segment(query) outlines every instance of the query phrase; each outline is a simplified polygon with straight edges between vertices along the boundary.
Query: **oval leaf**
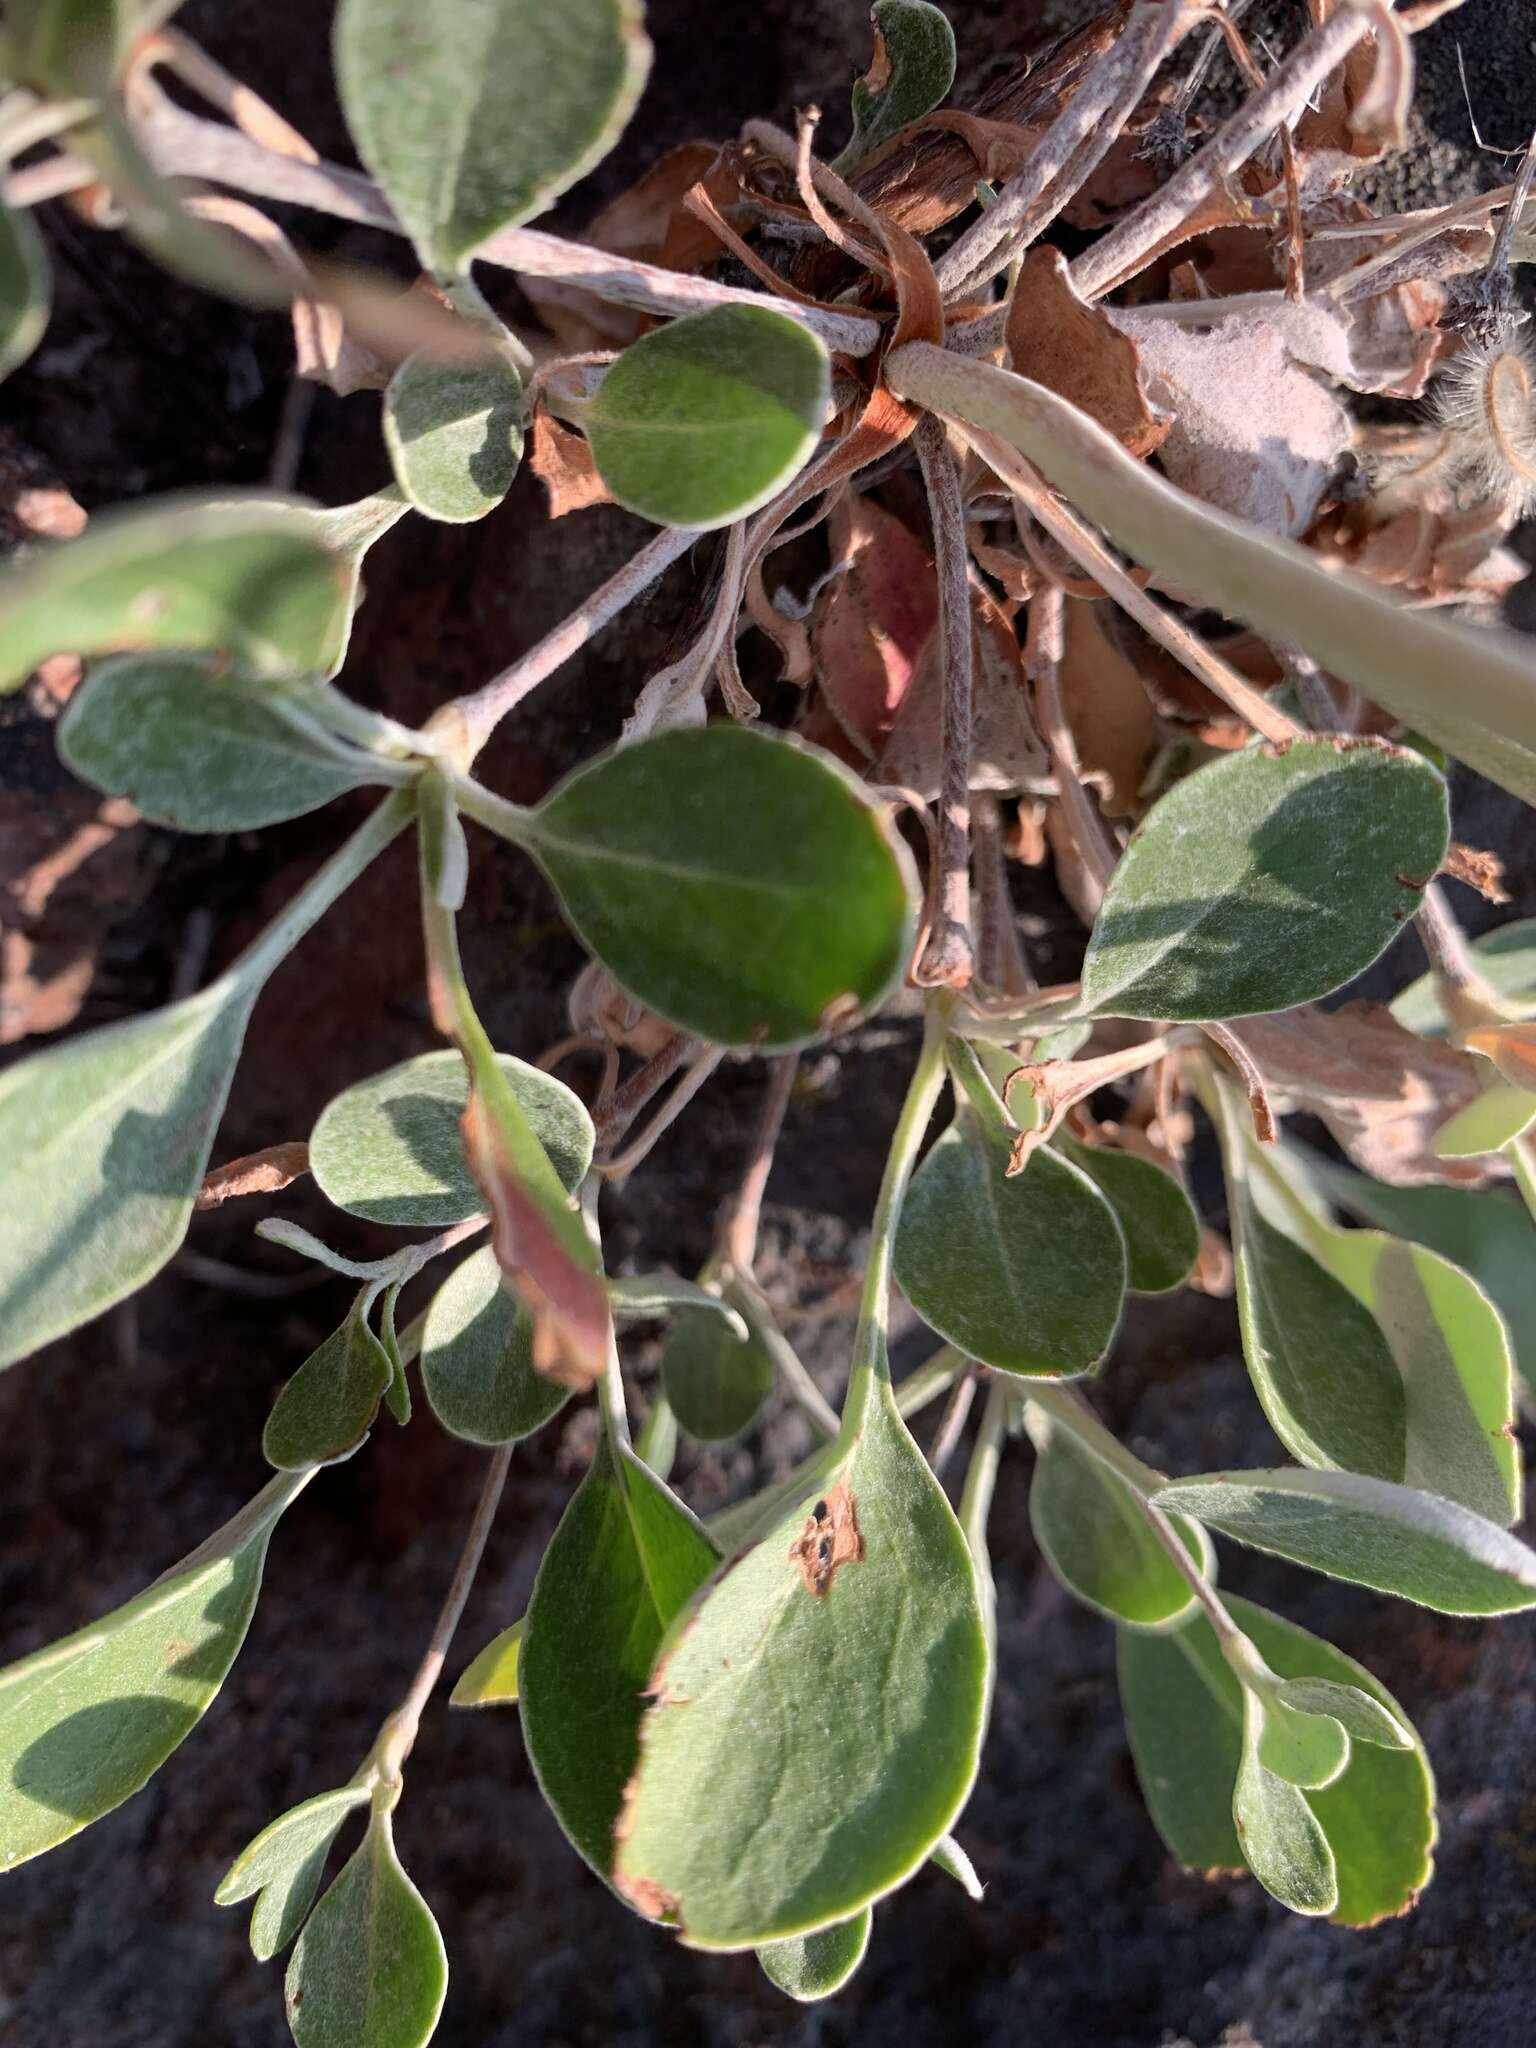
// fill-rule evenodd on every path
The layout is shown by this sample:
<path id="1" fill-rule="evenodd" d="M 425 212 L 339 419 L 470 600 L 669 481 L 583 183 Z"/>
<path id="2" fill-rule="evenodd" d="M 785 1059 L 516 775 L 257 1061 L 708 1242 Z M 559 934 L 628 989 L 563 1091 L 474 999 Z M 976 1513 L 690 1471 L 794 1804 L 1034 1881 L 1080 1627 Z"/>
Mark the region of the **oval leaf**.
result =
<path id="1" fill-rule="evenodd" d="M 128 798 L 149 821 L 185 832 L 232 832 L 255 829 L 313 811 L 345 791 L 376 780 L 369 758 L 303 718 L 303 702 L 227 664 L 222 656 L 169 652 L 149 656 L 124 655 L 99 663 L 72 696 L 58 728 L 59 753 L 72 772 L 104 793 Z"/>
<path id="2" fill-rule="evenodd" d="M 453 363 L 418 354 L 404 362 L 391 379 L 384 398 L 383 433 L 398 486 L 413 507 L 432 519 L 448 523 L 466 523 L 481 519 L 502 502 L 516 474 L 523 447 L 522 382 L 512 365 L 498 357 L 483 362 Z"/>
<path id="3" fill-rule="evenodd" d="M 968 1355 L 993 1368 L 1024 1374 L 1062 1375 L 1086 1372 L 1103 1356 L 1114 1336 L 1123 1300 L 1127 1254 L 1109 1204 L 1089 1178 L 1045 1148 L 1036 1148 L 1023 1172 L 1009 1177 L 1007 1147 L 983 1132 L 975 1118 L 965 1114 L 936 1142 L 912 1179 L 896 1235 L 894 1265 L 897 1280 L 924 1321 Z"/>
<path id="4" fill-rule="evenodd" d="M 321 1899 L 298 1940 L 284 1984 L 289 2025 L 299 2048 L 424 2048 L 434 2033 L 446 1993 L 448 1970 L 443 1940 L 429 1908 L 398 1862 L 388 1809 L 376 1804 L 365 1840 Z"/>
<path id="5" fill-rule="evenodd" d="M 1084 963 L 1081 1001 L 1096 1013 L 1155 1019 L 1222 1019 L 1290 1008 L 1336 990 L 1375 960 L 1418 907 L 1423 888 L 1444 859 L 1449 829 L 1445 782 L 1421 757 L 1383 744 L 1302 739 L 1281 746 L 1257 745 L 1213 762 L 1181 781 L 1151 808 L 1112 876 Z"/>
<path id="6" fill-rule="evenodd" d="M 394 1374 L 390 1356 L 366 1322 L 374 1290 L 364 1289 L 344 1324 L 315 1350 L 280 1391 L 261 1438 L 264 1457 L 279 1470 L 297 1471 L 343 1458 L 356 1449 L 370 1429 Z"/>
<path id="7" fill-rule="evenodd" d="M 0 204 L 0 379 L 7 377 L 31 356 L 45 332 L 50 312 L 51 283 L 44 246 L 33 221 L 27 213 Z"/>
<path id="8" fill-rule="evenodd" d="M 1296 1913 L 1312 1916 L 1330 1914 L 1338 1904 L 1338 1881 L 1333 1855 L 1322 1827 L 1301 1790 L 1266 1767 L 1262 1757 L 1263 1710 L 1251 1694 L 1245 1693 L 1242 1751 L 1233 1797 L 1233 1815 L 1248 1866 L 1269 1893 Z"/>
<path id="9" fill-rule="evenodd" d="M 867 1908 L 847 1920 L 814 1933 L 762 1947 L 757 1957 L 767 1979 L 797 2002 L 810 2003 L 835 1995 L 853 1976 L 866 1954 L 872 1927 L 872 1914 Z"/>
<path id="10" fill-rule="evenodd" d="M 310 1138 L 310 1167 L 327 1198 L 346 1211 L 374 1222 L 444 1228 L 483 1211 L 485 1199 L 466 1166 L 459 1125 L 468 1099 L 467 1073 L 459 1054 L 444 1051 L 421 1055 L 351 1086 L 322 1110 Z M 497 1060 L 567 1191 L 575 1188 L 590 1165 L 594 1142 L 592 1121 L 580 1100 L 565 1084 L 507 1054 Z"/>
<path id="11" fill-rule="evenodd" d="M 988 1650 L 973 1561 L 950 1506 L 881 1385 L 874 1388 L 861 1431 L 829 1471 L 823 1491 L 804 1496 L 679 1619 L 651 1682 L 656 1699 L 643 1724 L 641 1754 L 618 1828 L 618 1886 L 642 1912 L 674 1921 L 689 1945 L 718 1949 L 761 1947 L 848 1919 L 907 1878 L 947 1834 L 974 1781 L 988 1688 Z"/>
<path id="12" fill-rule="evenodd" d="M 1160 1507 L 1192 1515 L 1237 1540 L 1325 1573 L 1450 1614 L 1503 1614 L 1536 1605 L 1536 1554 L 1499 1526 L 1447 1500 L 1356 1473 L 1283 1469 L 1210 1474 L 1170 1483 L 1155 1496 Z"/>
<path id="13" fill-rule="evenodd" d="M 508 1295 L 493 1249 L 487 1245 L 467 1258 L 441 1286 L 429 1306 L 423 1335 L 420 1366 L 423 1390 L 439 1422 L 454 1435 L 485 1446 L 514 1443 L 536 1432 L 566 1404 L 571 1389 L 533 1369 L 533 1327 L 527 1312 Z"/>
<path id="14" fill-rule="evenodd" d="M 344 0 L 335 23 L 335 64 L 346 119 L 363 161 L 382 186 L 429 269 L 460 272 L 477 246 L 497 231 L 540 213 L 609 151 L 640 94 L 651 61 L 639 0 L 562 0 L 555 8 L 536 0 L 462 0 L 432 15 L 407 0 Z"/>
<path id="15" fill-rule="evenodd" d="M 540 1788 L 569 1839 L 598 1875 L 612 1882 L 613 1832 L 638 1752 L 645 1690 L 657 1652 L 674 1617 L 717 1565 L 718 1554 L 699 1523 L 630 1451 L 613 1449 L 605 1437 L 545 1552 L 528 1609 L 518 1675 L 525 1742 Z"/>
<path id="16" fill-rule="evenodd" d="M 1063 1129 L 1052 1141 L 1064 1156 L 1096 1184 L 1114 1211 L 1125 1239 L 1129 1287 L 1132 1292 L 1161 1293 L 1183 1285 L 1199 1255 L 1200 1223 L 1189 1197 L 1174 1177 L 1148 1159 L 1104 1145 L 1085 1145 Z"/>
<path id="17" fill-rule="evenodd" d="M 807 327 L 765 307 L 726 304 L 678 319 L 633 343 L 606 374 L 595 396 L 570 411 L 587 436 L 598 471 L 616 502 L 660 524 L 705 529 L 731 523 L 763 505 L 791 480 L 815 448 L 828 412 L 831 362 L 824 344 Z"/>
<path id="18" fill-rule="evenodd" d="M 682 1429 L 702 1442 L 721 1442 L 739 1435 L 750 1426 L 775 1386 L 774 1360 L 754 1335 L 739 1336 L 719 1317 L 694 1310 L 681 1314 L 662 1354 L 661 1371 L 666 1397 Z"/>
<path id="19" fill-rule="evenodd" d="M 137 1792 L 191 1731 L 217 1694 L 241 1646 L 255 1605 L 272 1528 L 304 1482 L 285 1477 L 273 1481 L 232 1521 L 142 1595 L 84 1629 L 0 1671 L 0 1870 L 9 1869 L 66 1841 Z"/>
<path id="20" fill-rule="evenodd" d="M 737 726 L 667 733 L 610 753 L 571 775 L 533 815 L 530 844 L 580 938 L 632 996 L 670 1021 L 718 1043 L 761 1051 L 792 1049 L 880 1004 L 904 965 L 911 933 L 910 865 L 881 816 L 840 766 L 818 752 Z"/>
<path id="21" fill-rule="evenodd" d="M 312 1797 L 273 1821 L 239 1854 L 215 1892 L 215 1904 L 231 1905 L 258 1894 L 249 1928 L 254 1958 L 263 1963 L 286 1947 L 300 1929 L 318 1890 L 331 1844 L 350 1813 L 370 1800 L 366 1788 L 352 1785 Z"/>
<path id="22" fill-rule="evenodd" d="M 323 527 L 309 508 L 276 500 L 208 500 L 175 497 L 94 518 L 84 536 L 30 556 L 0 580 L 0 690 L 17 687 L 46 656 L 64 651 L 84 656 L 112 651 L 178 647 L 221 650 L 257 674 L 301 675 L 327 673 L 342 643 L 355 592 L 356 565 L 325 542 Z"/>

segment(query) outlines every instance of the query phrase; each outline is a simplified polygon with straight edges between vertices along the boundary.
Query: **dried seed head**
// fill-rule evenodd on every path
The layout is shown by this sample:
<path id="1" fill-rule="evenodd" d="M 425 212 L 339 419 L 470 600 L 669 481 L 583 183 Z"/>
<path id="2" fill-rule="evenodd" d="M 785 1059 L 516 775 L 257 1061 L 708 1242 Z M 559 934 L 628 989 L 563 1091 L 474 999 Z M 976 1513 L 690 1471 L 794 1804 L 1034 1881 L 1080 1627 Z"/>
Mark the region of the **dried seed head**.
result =
<path id="1" fill-rule="evenodd" d="M 1460 349 L 1437 379 L 1432 398 L 1432 415 L 1444 435 L 1450 473 L 1459 485 L 1501 505 L 1513 517 L 1536 506 L 1536 365 L 1530 344 L 1513 322 L 1502 322 L 1485 339 Z"/>

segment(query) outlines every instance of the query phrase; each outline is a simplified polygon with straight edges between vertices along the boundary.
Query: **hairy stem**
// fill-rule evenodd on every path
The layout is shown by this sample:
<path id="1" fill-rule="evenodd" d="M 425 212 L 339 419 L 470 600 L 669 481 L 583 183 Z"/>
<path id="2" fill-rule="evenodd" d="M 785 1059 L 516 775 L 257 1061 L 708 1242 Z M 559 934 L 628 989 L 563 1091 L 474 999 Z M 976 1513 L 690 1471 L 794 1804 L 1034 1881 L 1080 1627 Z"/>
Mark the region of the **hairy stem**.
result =
<path id="1" fill-rule="evenodd" d="M 974 958 L 970 927 L 970 778 L 973 730 L 974 668 L 967 543 L 959 477 L 942 421 L 930 414 L 919 424 L 915 439 L 931 513 L 938 578 L 942 663 L 940 793 L 931 928 L 913 977 L 920 986 L 964 988 L 973 976 Z"/>

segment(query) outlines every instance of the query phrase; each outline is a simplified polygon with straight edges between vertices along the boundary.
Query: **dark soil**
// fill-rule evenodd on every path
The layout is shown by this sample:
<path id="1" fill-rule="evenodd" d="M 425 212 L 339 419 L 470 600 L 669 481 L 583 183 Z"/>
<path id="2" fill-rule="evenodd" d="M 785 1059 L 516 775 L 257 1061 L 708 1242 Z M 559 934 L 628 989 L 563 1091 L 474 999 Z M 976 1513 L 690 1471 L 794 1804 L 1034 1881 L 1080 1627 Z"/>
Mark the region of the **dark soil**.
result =
<path id="1" fill-rule="evenodd" d="M 1171 1866 L 1140 1807 L 1116 1703 L 1110 1632 L 1061 1594 L 1033 1551 L 1023 1453 L 1004 1467 L 995 1520 L 1001 1667 L 992 1738 L 962 1835 L 989 1890 L 980 1908 L 930 1873 L 881 1909 L 867 1966 L 835 2006 L 801 2010 L 778 1998 L 749 1959 L 695 1958 L 646 1929 L 585 1874 L 537 1797 L 512 1714 L 429 1712 L 398 1821 L 401 1851 L 443 1925 L 452 1967 L 443 2048 L 508 2044 L 970 2042 L 1197 2048 L 1508 2048 L 1529 2036 L 1527 1987 L 1536 1974 L 1536 1657 L 1530 1620 L 1478 1626 L 1438 1619 L 1238 1554 L 1224 1560 L 1230 1581 L 1358 1655 L 1400 1695 L 1427 1738 L 1442 1783 L 1440 1873 L 1415 1916 L 1360 1934 L 1290 1918 L 1250 1884 L 1201 1882 Z M 240 1916 L 215 1911 L 210 1894 L 233 1853 L 274 1813 L 349 1776 L 411 1671 L 446 1581 L 483 1460 L 422 1414 L 313 1486 L 279 1531 L 249 1643 L 207 1721 L 145 1792 L 73 1844 L 6 1879 L 0 1926 L 0 2017 L 15 2048 L 275 2048 L 286 2039 L 277 1972 L 251 1963 Z M 300 1190 L 197 1219 L 184 1255 L 133 1303 L 0 1380 L 0 1604 L 5 1655 L 19 1654 L 127 1598 L 241 1504 L 263 1480 L 258 1434 L 275 1389 L 341 1312 L 336 1287 L 275 1296 L 240 1288 L 297 1270 L 250 1233 L 275 1208 L 367 1252 L 381 1239 Z M 198 298 L 53 208 L 59 309 L 35 366 L 5 389 L 4 419 L 87 509 L 168 488 L 263 480 L 287 383 L 283 329 Z M 634 547 L 638 528 L 620 515 L 590 511 L 550 529 L 527 477 L 502 512 L 470 530 L 408 522 L 376 550 L 348 677 L 360 695 L 413 722 L 516 655 Z M 82 1024 L 150 1007 L 226 960 L 340 836 L 346 807 L 251 840 L 186 841 L 134 828 L 103 873 L 86 863 L 34 936 L 91 978 Z M 337 1088 L 433 1042 L 422 1001 L 409 860 L 396 850 L 278 975 L 259 1008 L 215 1158 L 302 1134 Z M 846 1307 L 907 1050 L 900 1024 L 810 1062 L 770 1190 L 764 1268 L 803 1354 L 834 1388 L 851 1323 Z M 864 56 L 863 0 L 750 12 L 691 0 L 650 0 L 658 63 L 641 119 L 564 215 L 572 225 L 666 145 L 819 97 L 834 139 L 850 68 Z M 1266 1461 L 1274 1454 L 1245 1379 L 1230 1305 L 1189 1296 L 1141 1303 L 1097 1391 L 1103 1411 L 1146 1457 L 1176 1470 Z M 1536 95 L 1536 7 L 1528 0 L 1474 0 L 1428 39 L 1425 149 L 1403 193 L 1423 199 L 1495 181 L 1498 162 L 1471 156 L 1453 46 L 1459 34 L 1483 133 L 1507 146 L 1529 127 Z M 659 661 L 692 593 L 687 565 L 511 720 L 484 764 L 493 785 L 526 799 L 611 736 L 641 680 Z M 576 955 L 542 889 L 510 850 L 480 845 L 465 928 L 469 970 L 497 1042 L 528 1052 L 558 1036 Z M 616 1258 L 691 1272 L 707 1248 L 713 1203 L 743 1159 L 760 1076 L 732 1065 L 607 1212 Z M 327 77 L 323 10 L 270 0 L 194 0 L 185 24 L 333 155 L 346 147 Z M 463 1658 L 522 1609 L 540 1551 L 591 1443 L 580 1411 L 520 1455 L 460 1644 Z M 327 503 L 376 487 L 384 473 L 371 400 L 319 398 L 298 482 Z M 0 751 L 6 802 L 33 835 L 90 817 L 28 717 Z M 751 1448 L 684 1463 L 684 1490 L 705 1510 L 800 1451 L 799 1422 L 777 1414 Z M 970 79 L 1081 7 L 953 4 Z M 1457 830 L 1515 857 L 1516 916 L 1536 912 L 1529 813 L 1469 785 Z M 1046 975 L 1069 971 L 1077 936 L 1047 883 L 1027 903 Z M 1409 942 L 1382 975 L 1418 971 Z M 347 232 L 338 247 L 400 261 Z M 909 1329 L 897 1371 L 924 1350 Z"/>

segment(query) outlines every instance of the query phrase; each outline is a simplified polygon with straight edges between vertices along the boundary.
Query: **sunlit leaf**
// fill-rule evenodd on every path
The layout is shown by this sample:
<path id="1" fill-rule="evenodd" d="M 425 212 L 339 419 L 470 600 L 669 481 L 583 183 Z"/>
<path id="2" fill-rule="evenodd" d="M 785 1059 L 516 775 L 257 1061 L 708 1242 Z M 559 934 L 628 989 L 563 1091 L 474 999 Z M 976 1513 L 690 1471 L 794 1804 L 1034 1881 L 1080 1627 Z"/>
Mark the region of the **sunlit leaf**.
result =
<path id="1" fill-rule="evenodd" d="M 1162 1019 L 1219 1019 L 1286 1009 L 1336 989 L 1373 962 L 1413 912 L 1446 851 L 1448 816 L 1444 781 L 1421 757 L 1383 744 L 1340 747 L 1324 739 L 1301 739 L 1282 746 L 1260 745 L 1221 757 L 1178 783 L 1150 810 L 1114 872 L 1084 961 L 1082 1003 L 1098 1013 Z"/>
<path id="2" fill-rule="evenodd" d="M 587 436 L 602 481 L 619 504 L 661 524 L 706 529 L 729 523 L 762 506 L 794 477 L 815 448 L 829 409 L 830 361 L 825 345 L 806 326 L 764 306 L 722 305 L 677 319 L 634 342 L 607 372 L 595 396 L 568 409 Z"/>
<path id="3" fill-rule="evenodd" d="M 612 1880 L 614 1828 L 637 1756 L 648 1680 L 666 1629 L 718 1562 L 718 1554 L 694 1516 L 626 1449 L 614 1450 L 605 1437 L 546 1550 L 533 1590 L 519 1657 L 518 1682 L 525 1741 L 541 1790 L 571 1842 L 599 1876 Z"/>
<path id="4" fill-rule="evenodd" d="M 1282 1702 L 1307 1714 L 1328 1716 L 1338 1721 L 1352 1740 L 1394 1750 L 1407 1750 L 1415 1747 L 1412 1734 L 1383 1703 L 1357 1686 L 1321 1677 L 1304 1677 L 1285 1680 L 1279 1689 Z"/>
<path id="5" fill-rule="evenodd" d="M 0 379 L 7 377 L 30 357 L 45 332 L 50 311 L 51 283 L 44 245 L 29 214 L 0 204 Z"/>
<path id="6" fill-rule="evenodd" d="M 265 1962 L 285 1948 L 300 1929 L 317 1893 L 332 1842 L 349 1815 L 370 1800 L 366 1787 L 351 1785 L 308 1799 L 270 1823 L 238 1856 L 214 1893 L 217 1905 L 232 1905 L 258 1894 L 250 1925 L 251 1948 L 257 1960 Z"/>
<path id="7" fill-rule="evenodd" d="M 0 579 L 0 689 L 15 688 L 47 656 L 181 647 L 224 651 L 256 673 L 317 674 L 328 669 L 351 611 L 356 567 L 329 546 L 309 509 L 280 501 L 173 497 L 94 518 L 84 536 L 38 552 Z"/>
<path id="8" fill-rule="evenodd" d="M 1267 1891 L 1292 1910 L 1305 1915 L 1331 1914 L 1338 1902 L 1338 1884 L 1333 1855 L 1323 1829 L 1302 1791 L 1266 1767 L 1261 1754 L 1262 1709 L 1251 1693 L 1244 1694 L 1241 1756 L 1233 1796 L 1233 1816 L 1247 1863 Z"/>
<path id="9" fill-rule="evenodd" d="M 737 1334 L 718 1316 L 692 1310 L 680 1315 L 663 1352 L 660 1372 L 667 1399 L 682 1429 L 702 1442 L 727 1441 L 748 1428 L 773 1390 L 776 1371 L 771 1357 L 755 1334 Z"/>
<path id="10" fill-rule="evenodd" d="M 972 1785 L 985 1715 L 989 1661 L 974 1564 L 953 1512 L 897 1414 L 889 1389 L 877 1382 L 852 1440 L 839 1446 L 820 1492 L 805 1493 L 678 1619 L 651 1680 L 656 1697 L 644 1722 L 641 1755 L 618 1829 L 617 1880 L 640 1911 L 675 1922 L 689 1945 L 721 1949 L 760 1947 L 848 1919 L 909 1877 L 948 1832 Z"/>
<path id="11" fill-rule="evenodd" d="M 394 1373 L 389 1355 L 366 1321 L 374 1291 L 364 1288 L 343 1325 L 324 1340 L 280 1391 L 263 1431 L 262 1453 L 277 1469 L 297 1471 L 348 1456 L 368 1434 Z"/>
<path id="12" fill-rule="evenodd" d="M 867 1907 L 849 1919 L 813 1933 L 764 1946 L 758 1950 L 758 1960 L 769 1981 L 799 2003 L 812 2003 L 835 1995 L 852 1977 L 866 1954 L 872 1927 L 872 1914 Z"/>
<path id="13" fill-rule="evenodd" d="M 1172 1176 L 1148 1159 L 1104 1145 L 1084 1145 L 1063 1128 L 1052 1141 L 1064 1156 L 1096 1184 L 1114 1211 L 1125 1240 L 1129 1287 L 1133 1292 L 1162 1293 L 1184 1284 L 1199 1254 L 1200 1222 L 1186 1192 Z"/>
<path id="14" fill-rule="evenodd" d="M 520 1695 L 520 1667 L 525 1618 L 519 1620 L 493 1638 L 465 1669 L 450 1695 L 450 1705 L 463 1708 L 519 1703 Z"/>
<path id="15" fill-rule="evenodd" d="M 1452 1117 L 1435 1133 L 1434 1150 L 1441 1158 L 1457 1158 L 1498 1151 L 1525 1132 L 1536 1119 L 1536 1092 L 1506 1083 L 1496 1083 Z"/>
<path id="16" fill-rule="evenodd" d="M 649 69 L 650 45 L 642 30 L 639 0 L 461 0 L 445 13 L 427 14 L 408 0 L 343 0 L 334 28 L 336 73 L 347 122 L 364 163 L 382 185 L 428 268 L 456 273 L 489 235 L 539 213 L 608 152 L 634 105 Z"/>
<path id="17" fill-rule="evenodd" d="M 468 1099 L 468 1080 L 460 1055 L 446 1051 L 426 1054 L 396 1065 L 345 1090 L 323 1109 L 310 1137 L 310 1167 L 327 1198 L 348 1212 L 382 1224 L 445 1227 L 484 1210 L 484 1198 L 466 1166 L 459 1125 Z M 580 1099 L 560 1081 L 506 1054 L 497 1060 L 567 1190 L 575 1188 L 590 1165 L 594 1141 L 592 1121 Z"/>
<path id="18" fill-rule="evenodd" d="M 341 742 L 304 714 L 304 698 L 229 666 L 221 655 L 167 652 L 151 655 L 122 655 L 98 663 L 70 699 L 58 730 L 59 753 L 72 772 L 104 793 L 128 798 L 150 821 L 186 832 L 235 832 L 260 828 L 318 808 L 343 792 L 376 779 L 368 755 Z"/>
<path id="19" fill-rule="evenodd" d="M 1256 1759 L 1264 1770 L 1301 1789 L 1320 1789 L 1335 1781 L 1348 1764 L 1352 1748 L 1341 1721 L 1329 1714 L 1293 1707 L 1275 1691 L 1256 1703 L 1260 1720 Z"/>
<path id="20" fill-rule="evenodd" d="M 1219 1473 L 1171 1482 L 1155 1498 L 1164 1509 L 1191 1514 L 1215 1530 L 1318 1571 L 1453 1614 L 1497 1614 L 1536 1606 L 1536 1554 L 1498 1525 L 1448 1500 L 1358 1473 L 1283 1469 Z"/>
<path id="21" fill-rule="evenodd" d="M 1022 1174 L 1007 1176 L 1008 1148 L 966 1113 L 936 1142 L 912 1179 L 894 1243 L 897 1281 L 925 1321 L 967 1354 L 994 1368 L 1025 1374 L 1065 1375 L 1086 1372 L 1105 1354 L 1118 1323 L 1125 1286 L 1126 1257 L 1123 1239 L 1110 1206 L 1089 1177 L 1045 1147 L 1035 1150 Z"/>
<path id="22" fill-rule="evenodd" d="M 956 67 L 956 41 L 947 15 L 926 0 L 876 0 L 869 13 L 875 32 L 875 52 L 868 72 L 855 81 L 851 90 L 854 135 L 835 165 L 844 174 L 901 129 L 936 108 L 951 89 Z"/>
<path id="23" fill-rule="evenodd" d="M 424 2048 L 435 2030 L 446 1992 L 448 1972 L 445 1948 L 431 1911 L 397 1859 L 389 1809 L 377 1796 L 366 1838 L 323 1896 L 301 1933 L 287 1972 L 285 1994 L 289 2024 L 299 2048 Z"/>
<path id="24" fill-rule="evenodd" d="M 219 1690 L 244 1639 L 259 1590 L 269 1537 L 280 1515 L 301 1488 L 303 1479 L 277 1477 L 237 1516 L 146 1591 L 114 1612 L 0 1672 L 0 1869 L 9 1869 L 64 1842 L 138 1791 L 192 1730 Z"/>
<path id="25" fill-rule="evenodd" d="M 550 878 L 577 933 L 627 991 L 663 1017 L 718 1043 L 766 1051 L 792 1048 L 879 1005 L 906 961 L 911 931 L 910 866 L 880 813 L 830 756 L 737 726 L 667 733 L 607 754 L 569 776 L 532 816 L 528 844 Z"/>
<path id="26" fill-rule="evenodd" d="M 449 523 L 468 523 L 482 518 L 502 502 L 516 474 L 523 446 L 522 383 L 515 369 L 499 357 L 472 363 L 453 363 L 416 354 L 395 371 L 384 397 L 383 432 L 397 484 L 412 506 L 430 518 Z"/>
<path id="27" fill-rule="evenodd" d="M 953 1879 L 973 1902 L 980 1902 L 984 1895 L 984 1889 L 969 1855 L 953 1836 L 946 1836 L 935 1846 L 930 1859 L 934 1866 Z"/>
<path id="28" fill-rule="evenodd" d="M 533 1369 L 533 1327 L 527 1311 L 508 1295 L 492 1248 L 486 1246 L 461 1263 L 438 1290 L 429 1307 L 422 1342 L 420 1369 L 423 1389 L 437 1419 L 454 1435 L 487 1446 L 519 1441 L 542 1427 L 569 1399 L 571 1389 Z"/>

